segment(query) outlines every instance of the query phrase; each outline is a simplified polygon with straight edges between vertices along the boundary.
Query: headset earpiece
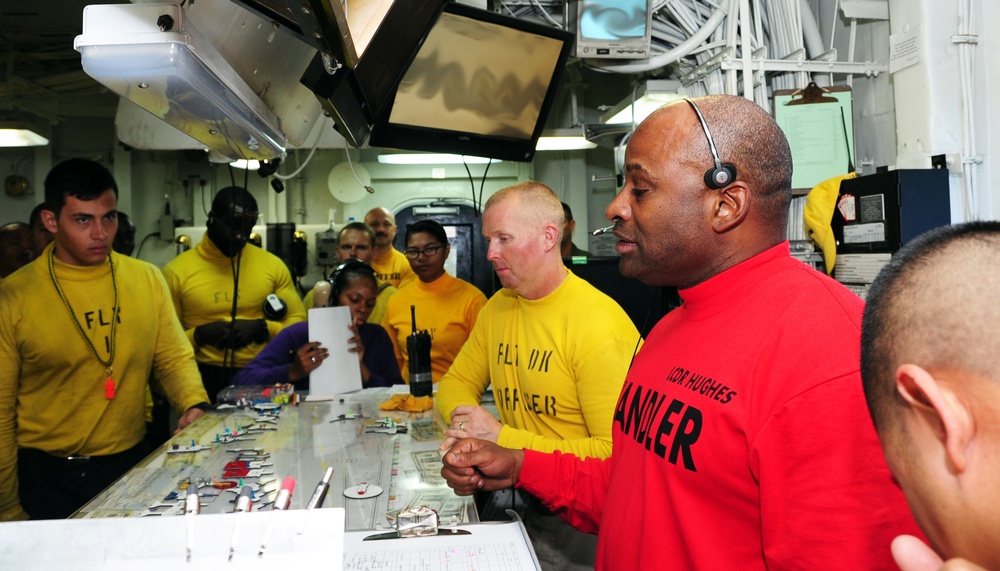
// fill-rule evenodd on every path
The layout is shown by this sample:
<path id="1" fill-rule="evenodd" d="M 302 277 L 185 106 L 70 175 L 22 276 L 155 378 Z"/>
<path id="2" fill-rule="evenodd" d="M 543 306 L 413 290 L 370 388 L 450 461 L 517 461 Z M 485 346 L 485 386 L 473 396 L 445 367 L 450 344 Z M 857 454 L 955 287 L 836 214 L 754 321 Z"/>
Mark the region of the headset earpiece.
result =
<path id="1" fill-rule="evenodd" d="M 702 113 L 696 103 L 690 99 L 684 100 L 689 104 L 696 114 L 708 143 L 713 158 L 714 166 L 708 169 L 704 176 L 704 181 L 707 187 L 713 190 L 721 189 L 735 181 L 737 177 L 737 171 L 735 166 L 731 163 L 722 163 L 712 136 L 706 121 Z"/>
<path id="2" fill-rule="evenodd" d="M 353 259 L 349 259 L 341 264 L 336 268 L 330 281 L 332 288 L 330 300 L 332 305 L 337 305 L 339 302 L 339 298 L 346 284 L 347 276 L 353 272 L 359 271 L 371 275 L 373 279 L 377 280 L 374 269 L 369 265 L 359 260 Z"/>
<path id="3" fill-rule="evenodd" d="M 704 175 L 705 185 L 714 190 L 720 189 L 728 185 L 736 179 L 736 167 L 730 163 L 723 163 L 718 167 L 711 167 Z"/>

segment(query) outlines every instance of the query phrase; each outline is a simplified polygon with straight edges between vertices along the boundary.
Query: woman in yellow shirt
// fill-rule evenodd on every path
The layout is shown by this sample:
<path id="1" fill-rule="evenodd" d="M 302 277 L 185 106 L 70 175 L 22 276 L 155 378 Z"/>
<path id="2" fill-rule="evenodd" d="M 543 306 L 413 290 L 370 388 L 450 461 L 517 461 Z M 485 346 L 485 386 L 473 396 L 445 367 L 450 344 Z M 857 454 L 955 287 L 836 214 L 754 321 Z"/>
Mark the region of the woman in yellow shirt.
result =
<path id="1" fill-rule="evenodd" d="M 444 266 L 450 251 L 447 235 L 440 223 L 432 220 L 419 220 L 407 228 L 405 254 L 417 279 L 405 284 L 390 299 L 383 324 L 393 342 L 395 352 L 404 380 L 409 381 L 409 370 L 406 338 L 412 333 L 411 306 L 415 307 L 416 325 L 419 330 L 427 330 L 431 337 L 431 369 L 433 382 L 437 383 L 445 374 L 471 333 L 480 310 L 486 302 L 486 297 L 478 288 L 447 273 Z"/>

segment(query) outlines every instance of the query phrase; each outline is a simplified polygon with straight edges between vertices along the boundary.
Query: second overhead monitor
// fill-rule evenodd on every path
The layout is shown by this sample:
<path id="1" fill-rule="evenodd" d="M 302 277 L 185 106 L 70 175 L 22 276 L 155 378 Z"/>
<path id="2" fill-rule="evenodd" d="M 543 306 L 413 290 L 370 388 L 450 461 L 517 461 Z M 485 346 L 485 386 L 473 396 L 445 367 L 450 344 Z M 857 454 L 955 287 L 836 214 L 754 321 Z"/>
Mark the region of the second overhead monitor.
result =
<path id="1" fill-rule="evenodd" d="M 577 14 L 577 33 L 576 56 L 582 58 L 643 59 L 650 57 L 651 33 L 651 19 L 650 0 L 581 0 Z"/>

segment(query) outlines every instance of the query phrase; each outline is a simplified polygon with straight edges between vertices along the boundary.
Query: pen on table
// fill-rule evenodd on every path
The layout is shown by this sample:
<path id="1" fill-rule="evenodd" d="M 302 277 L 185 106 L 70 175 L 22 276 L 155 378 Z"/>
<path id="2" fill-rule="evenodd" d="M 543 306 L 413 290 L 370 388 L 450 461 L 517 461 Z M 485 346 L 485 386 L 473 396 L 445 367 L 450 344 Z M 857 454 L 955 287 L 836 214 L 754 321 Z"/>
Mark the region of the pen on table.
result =
<path id="1" fill-rule="evenodd" d="M 185 512 L 187 516 L 187 531 L 186 560 L 190 562 L 191 558 L 194 538 L 194 533 L 193 516 L 200 513 L 200 498 L 196 486 L 193 491 L 189 492 L 186 497 L 185 506 Z"/>
<path id="2" fill-rule="evenodd" d="M 308 510 L 321 507 L 325 499 L 325 497 L 329 489 L 329 485 L 335 468 L 328 467 L 325 472 L 324 476 L 315 489 L 307 504 L 306 509 Z"/>
<path id="3" fill-rule="evenodd" d="M 235 513 L 247 512 L 251 511 L 253 506 L 252 499 L 253 493 L 252 488 L 248 486 L 244 486 L 238 496 L 234 510 Z M 238 538 L 239 527 L 242 520 L 241 518 L 233 518 L 235 519 L 229 554 L 229 560 L 231 561 L 233 557 Z"/>
<path id="4" fill-rule="evenodd" d="M 295 480 L 290 477 L 286 477 L 283 481 L 280 491 L 278 493 L 271 511 L 279 511 L 287 509 L 291 500 L 291 496 L 295 486 Z M 258 553 L 258 557 L 262 557 L 266 549 L 266 545 L 272 530 L 274 521 L 273 513 L 268 522 L 260 548 Z"/>
<path id="5" fill-rule="evenodd" d="M 310 511 L 321 507 L 328 492 L 331 479 L 334 472 L 334 468 L 328 467 L 325 472 L 323 477 L 315 489 L 307 504 L 301 527 L 297 532 L 299 535 L 303 534 L 308 524 L 308 515 Z"/>

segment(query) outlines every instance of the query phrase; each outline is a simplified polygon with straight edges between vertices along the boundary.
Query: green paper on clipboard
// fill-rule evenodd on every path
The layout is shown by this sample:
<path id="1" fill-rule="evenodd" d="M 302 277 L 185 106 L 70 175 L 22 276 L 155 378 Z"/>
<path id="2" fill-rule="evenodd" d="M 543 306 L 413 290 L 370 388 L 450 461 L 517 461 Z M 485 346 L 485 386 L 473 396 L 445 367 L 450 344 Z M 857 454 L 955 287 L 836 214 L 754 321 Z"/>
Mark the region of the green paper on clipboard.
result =
<path id="1" fill-rule="evenodd" d="M 848 86 L 819 87 L 811 82 L 808 87 L 798 90 L 779 90 L 774 93 L 774 118 L 789 140 L 793 161 L 792 189 L 810 189 L 824 180 L 851 172 L 854 164 L 854 142 L 852 92 Z"/>

